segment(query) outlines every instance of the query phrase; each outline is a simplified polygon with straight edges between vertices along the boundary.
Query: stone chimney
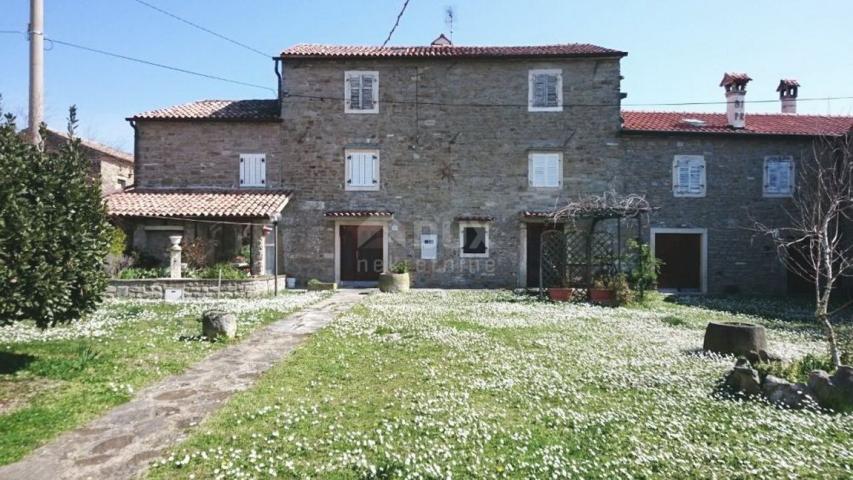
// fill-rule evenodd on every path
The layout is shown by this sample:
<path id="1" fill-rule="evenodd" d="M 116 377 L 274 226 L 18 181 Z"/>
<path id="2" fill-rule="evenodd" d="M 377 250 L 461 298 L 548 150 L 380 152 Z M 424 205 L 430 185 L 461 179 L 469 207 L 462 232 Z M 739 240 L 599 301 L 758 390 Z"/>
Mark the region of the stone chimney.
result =
<path id="1" fill-rule="evenodd" d="M 745 128 L 746 124 L 745 113 L 745 104 L 746 86 L 748 82 L 752 80 L 746 73 L 726 73 L 719 85 L 724 87 L 727 103 L 727 118 L 728 124 L 731 128 L 740 129 Z"/>
<path id="2" fill-rule="evenodd" d="M 784 113 L 797 114 L 797 100 L 799 84 L 795 79 L 781 79 L 777 91 L 779 94 L 781 105 L 781 112 Z"/>
<path id="3" fill-rule="evenodd" d="M 436 39 L 431 42 L 431 46 L 435 47 L 438 46 L 452 46 L 452 42 L 443 34 L 440 34 Z"/>

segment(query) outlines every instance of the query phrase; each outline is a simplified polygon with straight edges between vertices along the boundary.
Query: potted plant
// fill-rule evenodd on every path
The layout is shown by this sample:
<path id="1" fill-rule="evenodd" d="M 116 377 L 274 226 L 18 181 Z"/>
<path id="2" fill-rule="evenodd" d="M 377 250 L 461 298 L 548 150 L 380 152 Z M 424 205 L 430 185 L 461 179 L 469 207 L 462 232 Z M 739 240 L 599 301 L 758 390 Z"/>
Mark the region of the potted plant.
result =
<path id="1" fill-rule="evenodd" d="M 611 280 L 608 276 L 601 275 L 595 279 L 592 286 L 589 290 L 589 299 L 592 303 L 610 306 L 615 304 L 615 292 L 611 284 Z"/>
<path id="2" fill-rule="evenodd" d="M 560 278 L 560 287 L 552 287 L 548 288 L 548 296 L 551 301 L 571 301 L 574 292 L 574 288 L 569 287 L 569 281 L 565 278 Z"/>
<path id="3" fill-rule="evenodd" d="M 410 288 L 409 264 L 405 261 L 398 261 L 391 267 L 390 272 L 380 274 L 378 283 L 379 291 L 387 293 L 395 293 L 408 291 Z"/>

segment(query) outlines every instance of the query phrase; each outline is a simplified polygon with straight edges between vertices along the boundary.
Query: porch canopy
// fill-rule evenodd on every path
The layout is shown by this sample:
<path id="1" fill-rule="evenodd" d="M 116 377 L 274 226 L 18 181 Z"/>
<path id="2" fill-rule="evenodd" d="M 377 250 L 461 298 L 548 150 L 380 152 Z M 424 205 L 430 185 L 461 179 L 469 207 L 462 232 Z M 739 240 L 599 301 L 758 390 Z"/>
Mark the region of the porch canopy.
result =
<path id="1" fill-rule="evenodd" d="M 167 239 L 169 229 L 182 231 L 184 244 L 188 245 L 197 239 L 207 245 L 207 257 L 209 262 L 232 261 L 235 257 L 246 258 L 240 252 L 247 248 L 249 252 L 248 264 L 253 274 L 271 273 L 278 269 L 266 259 L 267 253 L 273 254 L 274 239 L 266 234 L 272 231 L 271 225 L 278 222 L 284 209 L 291 197 L 291 192 L 285 190 L 180 189 L 131 189 L 105 197 L 105 201 L 109 217 L 133 232 L 133 245 L 135 250 L 147 253 L 158 258 L 167 245 L 162 245 Z"/>

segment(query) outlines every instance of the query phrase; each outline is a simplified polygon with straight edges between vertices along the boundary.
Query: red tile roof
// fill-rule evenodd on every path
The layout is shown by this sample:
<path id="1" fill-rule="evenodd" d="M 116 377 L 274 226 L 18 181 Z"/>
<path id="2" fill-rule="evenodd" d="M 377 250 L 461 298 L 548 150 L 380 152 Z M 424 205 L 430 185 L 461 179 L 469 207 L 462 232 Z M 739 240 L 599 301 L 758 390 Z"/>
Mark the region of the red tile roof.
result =
<path id="1" fill-rule="evenodd" d="M 394 212 L 382 210 L 338 210 L 334 211 L 328 211 L 324 212 L 324 216 L 328 218 L 353 218 L 376 217 L 391 217 Z"/>
<path id="2" fill-rule="evenodd" d="M 109 215 L 119 217 L 215 217 L 266 218 L 273 217 L 281 212 L 290 198 L 290 192 L 279 190 L 260 190 L 256 191 L 238 190 L 130 190 L 110 195 L 105 198 Z"/>
<path id="3" fill-rule="evenodd" d="M 621 57 L 628 53 L 589 44 L 567 44 L 532 46 L 458 46 L 454 45 L 414 46 L 405 47 L 397 46 L 382 47 L 378 46 L 347 46 L 312 44 L 298 44 L 282 51 L 281 58 L 368 58 L 460 58 L 493 57 Z"/>
<path id="4" fill-rule="evenodd" d="M 272 99 L 253 99 L 249 100 L 204 100 L 158 109 L 136 114 L 126 120 L 146 120 L 157 119 L 180 120 L 221 120 L 225 121 L 238 120 L 276 121 L 280 119 L 279 101 Z"/>
<path id="5" fill-rule="evenodd" d="M 75 136 L 75 138 L 80 140 L 80 144 L 84 147 L 101 153 L 127 164 L 133 164 L 134 158 L 132 154 L 117 149 L 100 143 L 95 141 Z M 47 129 L 48 135 L 54 136 L 57 142 L 67 142 L 69 138 L 67 132 L 51 129 Z M 29 129 L 27 128 L 20 132 L 21 135 L 28 135 Z"/>
<path id="6" fill-rule="evenodd" d="M 622 111 L 623 132 L 660 132 L 747 135 L 817 136 L 822 135 L 836 136 L 845 134 L 853 130 L 853 116 L 825 116 L 815 115 L 746 113 L 746 129 L 734 129 L 728 126 L 725 113 Z"/>

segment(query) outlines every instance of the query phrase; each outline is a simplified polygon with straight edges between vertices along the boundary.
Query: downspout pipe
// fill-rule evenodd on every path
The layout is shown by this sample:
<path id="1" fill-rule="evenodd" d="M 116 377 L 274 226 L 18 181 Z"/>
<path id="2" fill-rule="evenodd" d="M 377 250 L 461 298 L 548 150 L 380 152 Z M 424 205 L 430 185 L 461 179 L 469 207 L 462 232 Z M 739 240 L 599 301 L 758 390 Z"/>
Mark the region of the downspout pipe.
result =
<path id="1" fill-rule="evenodd" d="M 282 73 L 280 67 L 281 62 L 281 58 L 277 57 L 273 57 L 274 63 L 274 71 L 276 75 L 277 79 L 277 99 L 279 103 L 279 107 L 281 107 L 282 95 L 283 91 L 282 84 Z"/>

